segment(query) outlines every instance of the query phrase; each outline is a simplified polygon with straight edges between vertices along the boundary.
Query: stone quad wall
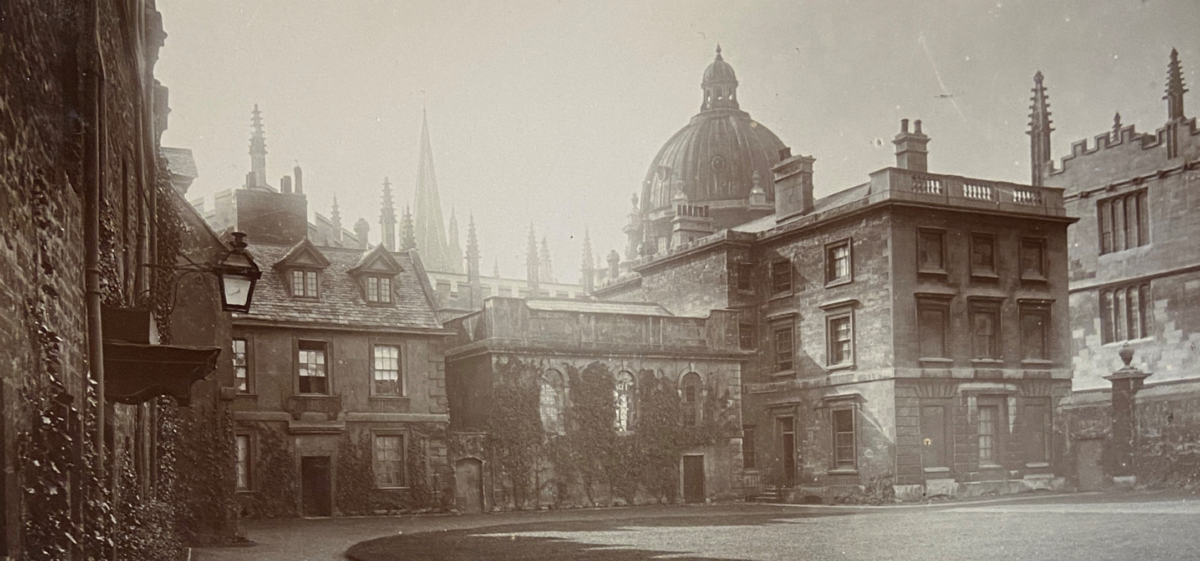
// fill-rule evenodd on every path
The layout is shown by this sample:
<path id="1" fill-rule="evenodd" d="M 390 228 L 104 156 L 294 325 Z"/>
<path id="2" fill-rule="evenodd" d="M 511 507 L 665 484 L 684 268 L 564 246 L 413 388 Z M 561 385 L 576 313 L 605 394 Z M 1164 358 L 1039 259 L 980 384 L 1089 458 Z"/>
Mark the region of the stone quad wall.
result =
<path id="1" fill-rule="evenodd" d="M 727 417 L 721 425 L 740 428 L 742 389 L 739 363 L 735 360 L 606 356 L 530 351 L 492 353 L 448 361 L 448 383 L 454 408 L 452 427 L 457 444 L 452 451 L 452 462 L 470 458 L 482 460 L 485 510 L 514 508 L 511 487 L 498 473 L 496 464 L 488 457 L 485 444 L 488 412 L 501 404 L 492 403 L 491 387 L 505 381 L 499 378 L 502 364 L 515 360 L 535 365 L 538 373 L 553 369 L 563 374 L 565 381 L 564 411 L 571 407 L 572 399 L 568 371 L 573 368 L 581 372 L 589 365 L 597 361 L 604 364 L 612 374 L 628 370 L 641 384 L 649 374 L 679 384 L 684 374 L 694 372 L 700 375 L 706 392 L 719 391 L 729 399 L 721 413 Z M 743 499 L 741 433 L 736 430 L 718 436 L 718 443 L 683 451 L 684 455 L 699 454 L 704 455 L 705 493 L 709 501 L 738 500 Z M 547 461 L 538 471 L 540 490 L 535 499 L 540 505 L 571 506 L 589 506 L 581 481 L 566 482 L 566 496 L 556 496 L 554 466 Z M 598 504 L 613 504 L 621 499 L 610 494 L 605 484 L 593 485 L 592 496 Z M 658 499 L 640 489 L 634 502 L 650 504 Z M 460 415 L 459 410 L 472 413 Z M 637 430 L 635 417 L 633 431 Z"/>

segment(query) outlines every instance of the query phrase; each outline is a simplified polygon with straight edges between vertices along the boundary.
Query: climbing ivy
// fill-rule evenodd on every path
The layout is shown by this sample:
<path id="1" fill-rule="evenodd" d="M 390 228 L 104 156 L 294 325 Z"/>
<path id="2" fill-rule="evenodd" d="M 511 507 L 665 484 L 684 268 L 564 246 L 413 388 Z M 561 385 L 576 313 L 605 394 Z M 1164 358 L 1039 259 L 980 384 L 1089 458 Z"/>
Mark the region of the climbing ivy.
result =
<path id="1" fill-rule="evenodd" d="M 552 491 L 555 506 L 569 502 L 571 488 L 581 489 L 585 502 L 594 506 L 603 495 L 615 503 L 634 504 L 639 496 L 649 496 L 661 504 L 678 500 L 678 460 L 686 449 L 713 444 L 729 434 L 736 422 L 736 411 L 728 393 L 711 384 L 704 393 L 701 418 L 697 426 L 684 427 L 681 398 L 673 379 L 646 370 L 637 377 L 637 394 L 630 433 L 619 433 L 615 430 L 614 373 L 601 361 L 592 362 L 581 369 L 569 364 L 560 366 L 569 379 L 570 403 L 564 412 L 566 431 L 561 435 L 546 432 L 541 425 L 538 377 L 541 370 L 536 363 L 505 356 L 496 361 L 488 435 L 489 453 L 501 472 L 502 481 L 495 482 L 502 492 L 510 493 L 514 508 L 528 508 L 530 500 L 540 505 L 543 490 Z"/>

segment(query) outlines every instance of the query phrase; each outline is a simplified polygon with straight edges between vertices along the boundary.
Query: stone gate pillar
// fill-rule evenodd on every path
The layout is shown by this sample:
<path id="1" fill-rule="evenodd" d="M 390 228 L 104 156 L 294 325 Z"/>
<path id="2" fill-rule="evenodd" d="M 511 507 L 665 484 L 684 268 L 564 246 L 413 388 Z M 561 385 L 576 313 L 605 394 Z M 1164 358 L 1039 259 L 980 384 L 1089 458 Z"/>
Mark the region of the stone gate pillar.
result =
<path id="1" fill-rule="evenodd" d="M 1136 483 L 1133 457 L 1137 438 L 1136 415 L 1136 393 L 1142 388 L 1144 379 L 1151 375 L 1131 365 L 1134 352 L 1133 348 L 1127 345 L 1120 349 L 1119 354 L 1125 366 L 1105 378 L 1112 383 L 1112 420 L 1108 470 L 1113 479 L 1113 484 L 1133 487 Z"/>

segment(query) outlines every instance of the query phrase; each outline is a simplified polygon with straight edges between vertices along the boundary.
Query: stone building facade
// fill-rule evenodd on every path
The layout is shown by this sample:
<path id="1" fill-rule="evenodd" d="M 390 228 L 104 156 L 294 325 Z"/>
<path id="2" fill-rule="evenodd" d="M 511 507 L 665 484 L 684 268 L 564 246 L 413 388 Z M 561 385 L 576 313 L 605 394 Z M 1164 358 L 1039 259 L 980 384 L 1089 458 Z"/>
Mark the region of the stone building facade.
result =
<path id="1" fill-rule="evenodd" d="M 101 1 L 90 11 L 68 2 L 8 2 L 0 7 L 0 104 L 5 108 L 0 130 L 0 277 L 0 402 L 4 411 L 0 447 L 4 475 L 0 493 L 0 558 L 82 558 L 112 551 L 129 558 L 171 558 L 181 553 L 184 541 L 198 543 L 233 539 L 237 512 L 226 508 L 232 500 L 233 470 L 228 461 L 218 380 L 233 370 L 217 358 L 227 350 L 229 319 L 222 311 L 216 279 L 210 275 L 179 276 L 174 268 L 183 257 L 207 264 L 228 250 L 183 202 L 170 180 L 188 171 L 170 166 L 158 142 L 167 125 L 167 89 L 154 79 L 154 66 L 166 36 L 154 1 Z M 185 303 L 173 298 L 181 290 L 190 293 Z"/>
<path id="2" fill-rule="evenodd" d="M 446 362 L 460 509 L 467 511 L 552 506 L 637 503 L 680 500 L 699 503 L 741 498 L 741 364 L 751 354 L 738 347 L 736 312 L 717 310 L 700 317 L 675 316 L 657 304 L 493 297 L 486 299 L 482 310 L 451 321 L 446 325 L 457 332 Z M 531 468 L 506 459 L 506 453 L 523 437 L 533 442 L 522 456 L 535 464 Z M 513 418 L 531 422 L 514 427 Z"/>
<path id="3" fill-rule="evenodd" d="M 1142 483 L 1195 483 L 1200 464 L 1195 431 L 1200 424 L 1200 370 L 1196 368 L 1200 338 L 1200 256 L 1190 238 L 1200 232 L 1194 190 L 1200 182 L 1200 130 L 1184 111 L 1185 83 L 1177 52 L 1170 53 L 1165 91 L 1166 121 L 1152 133 L 1142 133 L 1116 115 L 1111 130 L 1077 142 L 1057 167 L 1049 158 L 1033 165 L 1044 170 L 1045 184 L 1063 188 L 1067 212 L 1079 220 L 1069 230 L 1072 351 L 1076 392 L 1066 406 L 1066 429 L 1072 437 L 1071 459 L 1081 488 L 1098 488 L 1118 469 L 1105 454 L 1111 435 L 1111 384 L 1106 378 L 1123 365 L 1118 353 L 1124 346 L 1134 350 L 1133 365 L 1152 375 L 1138 396 L 1137 426 L 1141 441 L 1137 472 Z M 1048 104 L 1038 107 L 1039 90 L 1044 89 L 1039 76 L 1035 91 L 1035 113 L 1049 114 Z"/>
<path id="4" fill-rule="evenodd" d="M 1062 436 L 1053 430 L 1053 411 L 1071 385 L 1066 256 L 1068 223 L 1061 190 L 928 172 L 927 138 L 918 120 L 910 132 L 907 119 L 895 140 L 897 165 L 871 173 L 869 182 L 814 200 L 813 158 L 782 153 L 773 169 L 774 213 L 724 230 L 695 228 L 697 236 L 622 265 L 629 269 L 594 291 L 597 298 L 655 302 L 676 313 L 696 314 L 715 309 L 738 311 L 741 346 L 755 352 L 743 369 L 744 469 L 747 489 L 765 490 L 775 498 L 792 501 L 916 499 L 928 496 L 1014 492 L 1062 485 Z M 703 205 L 680 197 L 670 215 L 681 224 L 706 213 Z"/>

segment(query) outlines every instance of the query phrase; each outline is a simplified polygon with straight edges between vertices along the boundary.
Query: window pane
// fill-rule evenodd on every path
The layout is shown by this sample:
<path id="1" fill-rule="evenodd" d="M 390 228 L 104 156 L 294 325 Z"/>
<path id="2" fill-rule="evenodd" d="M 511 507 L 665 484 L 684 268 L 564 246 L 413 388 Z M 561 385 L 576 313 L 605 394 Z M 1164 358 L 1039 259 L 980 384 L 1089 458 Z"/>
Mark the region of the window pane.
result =
<path id="1" fill-rule="evenodd" d="M 1105 290 L 1100 292 L 1100 307 L 1101 335 L 1102 343 L 1108 343 L 1114 341 L 1113 322 L 1112 314 L 1113 304 L 1113 295 L 1112 291 Z"/>
<path id="2" fill-rule="evenodd" d="M 850 274 L 850 267 L 849 242 L 830 247 L 827 251 L 826 260 L 826 281 L 830 282 L 849 278 Z"/>
<path id="3" fill-rule="evenodd" d="M 250 439 L 248 435 L 238 435 L 236 439 L 236 486 L 237 490 L 246 490 L 250 489 Z"/>
<path id="4" fill-rule="evenodd" d="M 1113 251 L 1113 238 L 1110 203 L 1107 201 L 1103 201 L 1098 204 L 1098 216 L 1099 220 L 1101 253 L 1108 253 Z"/>
<path id="5" fill-rule="evenodd" d="M 792 370 L 793 366 L 793 331 L 790 327 L 776 330 L 774 334 L 774 344 L 776 356 L 776 371 L 783 371 Z"/>
<path id="6" fill-rule="evenodd" d="M 781 293 L 791 291 L 792 289 L 791 264 L 789 260 L 776 261 L 772 266 L 772 281 L 773 293 Z"/>
<path id="7" fill-rule="evenodd" d="M 851 408 L 832 411 L 834 440 L 835 466 L 841 468 L 851 468 L 855 467 L 856 453 L 854 423 L 854 412 Z"/>
<path id="8" fill-rule="evenodd" d="M 998 419 L 998 406 L 992 405 L 985 405 L 978 408 L 978 425 L 979 455 L 981 462 L 992 462 L 996 461 L 995 446 L 996 427 Z"/>
<path id="9" fill-rule="evenodd" d="M 1129 340 L 1141 338 L 1140 301 L 1139 292 L 1137 287 L 1132 287 L 1127 290 L 1126 302 L 1127 306 L 1126 312 Z"/>
<path id="10" fill-rule="evenodd" d="M 993 311 L 987 310 L 977 311 L 972 313 L 972 326 L 973 348 L 975 358 L 992 359 L 998 357 L 997 332 L 997 314 Z"/>
<path id="11" fill-rule="evenodd" d="M 1150 331 L 1152 316 L 1152 303 L 1150 299 L 1150 284 L 1144 284 L 1139 287 L 1139 300 L 1141 304 L 1139 316 L 1140 326 L 1140 331 L 1143 337 L 1147 337 L 1151 336 Z"/>
<path id="12" fill-rule="evenodd" d="M 752 289 L 752 276 L 753 266 L 749 263 L 739 263 L 737 269 L 737 290 L 748 291 Z"/>
<path id="13" fill-rule="evenodd" d="M 1044 312 L 1029 311 L 1022 314 L 1021 319 L 1022 327 L 1023 359 L 1042 360 L 1047 359 L 1045 335 L 1045 316 Z"/>
<path id="14" fill-rule="evenodd" d="M 317 273 L 315 272 L 309 271 L 305 273 L 305 295 L 309 297 L 317 297 L 318 294 L 317 289 Z"/>
<path id="15" fill-rule="evenodd" d="M 1128 248 L 1127 242 L 1125 236 L 1126 227 L 1125 224 L 1125 215 L 1124 202 L 1122 198 L 1117 198 L 1112 203 L 1112 207 L 1114 234 L 1114 251 L 1120 251 Z"/>
<path id="16" fill-rule="evenodd" d="M 384 345 L 375 345 L 373 349 L 372 369 L 373 373 L 373 391 L 375 395 L 403 395 L 403 388 L 400 381 L 401 377 L 399 356 L 401 351 L 398 346 Z"/>
<path id="17" fill-rule="evenodd" d="M 304 281 L 304 271 L 292 271 L 292 290 L 294 296 L 305 296 Z"/>
<path id="18" fill-rule="evenodd" d="M 324 394 L 328 389 L 326 375 L 326 355 L 325 344 L 321 342 L 301 341 L 299 345 L 298 358 L 298 369 L 300 392 Z"/>
<path id="19" fill-rule="evenodd" d="M 1137 219 L 1138 227 L 1138 235 L 1139 245 L 1145 245 L 1149 243 L 1149 223 L 1147 203 L 1147 191 L 1142 191 L 1137 195 L 1138 211 L 1138 215 Z"/>
<path id="20" fill-rule="evenodd" d="M 379 279 L 380 287 L 380 301 L 388 303 L 392 302 L 391 279 L 385 277 Z"/>
<path id="21" fill-rule="evenodd" d="M 972 248 L 971 261 L 972 271 L 978 273 L 989 273 L 994 272 L 994 240 L 991 236 L 985 235 L 976 235 L 972 237 Z"/>
<path id="22" fill-rule="evenodd" d="M 755 426 L 745 426 L 743 430 L 743 465 L 744 469 L 755 469 Z"/>
<path id="23" fill-rule="evenodd" d="M 244 339 L 233 339 L 232 344 L 233 362 L 235 373 L 235 389 L 240 392 L 248 392 L 248 374 L 247 351 L 247 341 Z"/>
<path id="24" fill-rule="evenodd" d="M 941 232 L 931 232 L 923 231 L 919 233 L 918 247 L 919 259 L 919 270 L 927 270 L 940 271 L 944 269 L 943 258 L 943 238 Z"/>
<path id="25" fill-rule="evenodd" d="M 1021 273 L 1022 277 L 1030 277 L 1037 278 L 1044 277 L 1044 244 L 1039 240 L 1023 240 L 1021 250 L 1021 260 L 1022 264 Z"/>
<path id="26" fill-rule="evenodd" d="M 920 356 L 930 358 L 941 358 L 946 356 L 945 349 L 945 313 L 943 309 L 937 308 L 922 308 L 919 313 L 920 351 Z"/>
<path id="27" fill-rule="evenodd" d="M 1127 333 L 1125 321 L 1125 310 L 1126 306 L 1125 299 L 1125 291 L 1120 289 L 1113 290 L 1113 309 L 1114 341 L 1122 341 L 1127 339 Z"/>
<path id="28" fill-rule="evenodd" d="M 739 323 L 740 347 L 743 349 L 753 349 L 755 346 L 755 327 L 753 323 Z"/>
<path id="29" fill-rule="evenodd" d="M 1141 245 L 1138 239 L 1137 220 L 1138 214 L 1137 207 L 1138 201 L 1135 193 L 1125 198 L 1125 209 L 1126 213 L 1125 220 L 1125 226 L 1126 230 L 1125 235 L 1126 243 L 1128 248 L 1136 247 Z"/>
<path id="30" fill-rule="evenodd" d="M 830 320 L 829 324 L 830 332 L 830 364 L 834 365 L 847 363 L 851 361 L 852 336 L 851 331 L 851 323 L 849 317 L 838 317 Z"/>
<path id="31" fill-rule="evenodd" d="M 403 437 L 399 435 L 377 435 L 374 440 L 374 469 L 377 487 L 399 487 L 404 485 L 403 470 Z"/>
<path id="32" fill-rule="evenodd" d="M 371 302 L 375 302 L 379 300 L 379 279 L 372 277 L 367 277 L 367 300 Z"/>

